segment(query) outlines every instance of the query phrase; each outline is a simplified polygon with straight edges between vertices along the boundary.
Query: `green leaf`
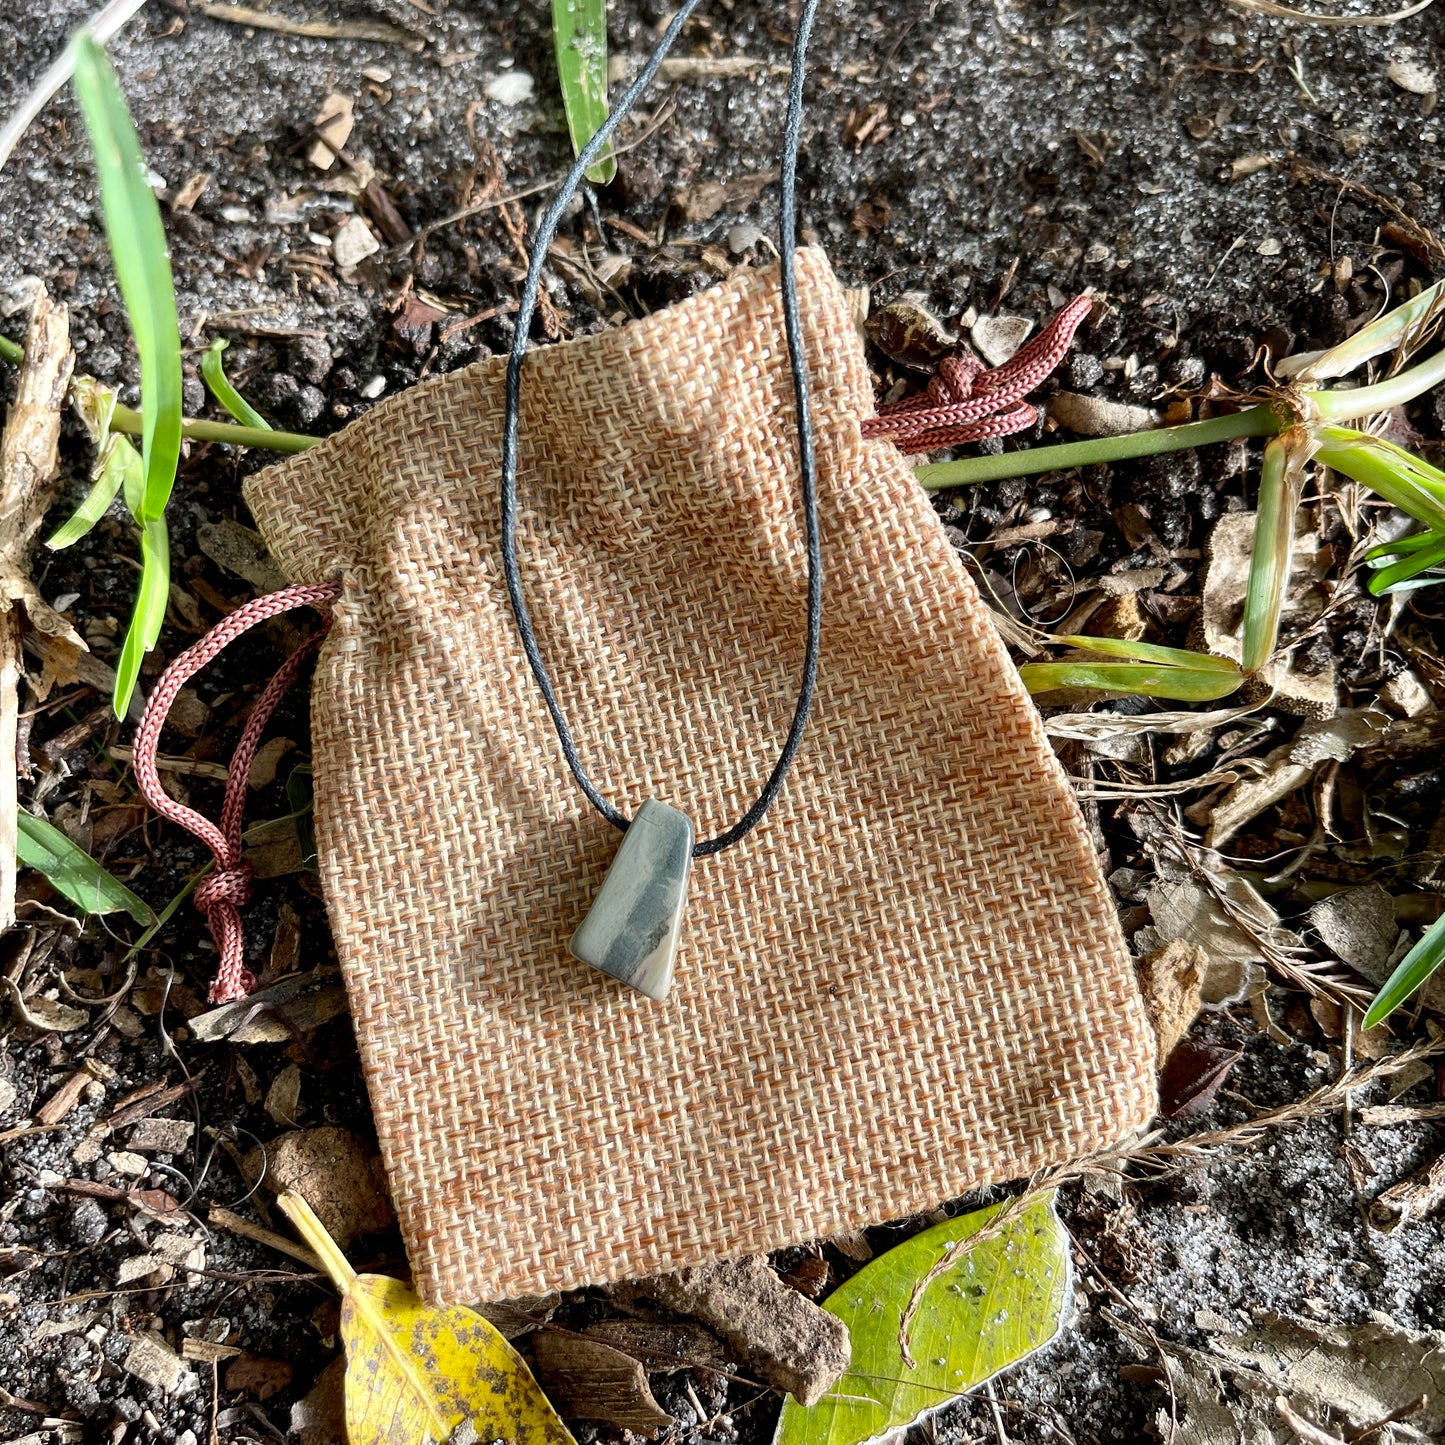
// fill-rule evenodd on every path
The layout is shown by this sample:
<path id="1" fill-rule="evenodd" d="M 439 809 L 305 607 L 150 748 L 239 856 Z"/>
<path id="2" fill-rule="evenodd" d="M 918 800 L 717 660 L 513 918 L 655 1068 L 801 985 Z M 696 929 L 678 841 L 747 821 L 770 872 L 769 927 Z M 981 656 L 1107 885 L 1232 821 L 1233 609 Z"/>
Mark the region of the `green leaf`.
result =
<path id="1" fill-rule="evenodd" d="M 142 572 L 138 594 L 119 661 L 113 703 L 117 719 L 125 719 L 144 656 L 154 645 L 163 625 L 169 598 L 169 559 L 168 532 L 166 522 L 162 519 L 145 524 L 142 533 Z"/>
<path id="2" fill-rule="evenodd" d="M 1380 596 L 1406 587 L 1430 585 L 1435 579 L 1418 580 L 1421 574 L 1445 563 L 1445 534 L 1428 532 L 1370 550 L 1366 560 L 1376 565 L 1388 555 L 1399 556 L 1400 560 L 1382 567 L 1369 579 L 1368 588 L 1372 595 Z"/>
<path id="3" fill-rule="evenodd" d="M 1252 548 L 1243 617 L 1242 668 L 1249 673 L 1256 672 L 1269 658 L 1275 649 L 1293 556 L 1295 521 L 1304 455 L 1293 433 L 1271 439 L 1266 445 L 1262 469 L 1255 534 Z"/>
<path id="4" fill-rule="evenodd" d="M 271 431 L 270 424 L 243 398 L 225 375 L 222 356 L 229 343 L 225 338 L 216 338 L 202 357 L 200 367 L 204 381 L 223 408 L 237 421 L 244 425 Z"/>
<path id="5" fill-rule="evenodd" d="M 103 463 L 90 492 L 75 512 L 48 540 L 47 545 L 55 551 L 70 546 L 88 533 L 100 520 L 119 491 L 124 487 L 128 501 L 143 485 L 143 470 L 141 457 L 127 438 L 119 434 L 109 437 Z"/>
<path id="6" fill-rule="evenodd" d="M 606 0 L 552 0 L 553 29 L 560 84 L 574 152 L 579 154 L 608 116 L 607 85 L 607 25 Z M 616 174 L 616 162 L 609 145 L 586 175 L 593 184 L 608 184 Z"/>
<path id="7" fill-rule="evenodd" d="M 1409 345 L 1416 340 L 1438 314 L 1445 300 L 1445 283 L 1437 282 L 1407 302 L 1386 312 L 1342 343 L 1308 357 L 1288 358 L 1278 370 L 1280 375 L 1290 377 L 1304 384 L 1345 376 L 1376 356 Z"/>
<path id="8" fill-rule="evenodd" d="M 42 873 L 58 891 L 88 914 L 100 915 L 124 911 L 141 924 L 155 923 L 155 916 L 151 908 L 63 833 L 48 822 L 21 809 L 18 816 L 17 854 L 19 862 Z"/>
<path id="9" fill-rule="evenodd" d="M 828 1394 L 807 1409 L 789 1397 L 784 1406 L 773 1445 L 854 1445 L 906 1426 L 935 1411 L 1050 1342 L 1060 1330 L 1072 1296 L 1069 1242 L 1049 1193 L 1016 1213 L 1014 1200 L 952 1219 L 921 1233 L 867 1265 L 829 1297 L 823 1308 L 849 1325 L 852 1353 L 848 1370 Z"/>
<path id="10" fill-rule="evenodd" d="M 1020 677 L 1030 694 L 1046 693 L 1065 688 L 1089 688 L 1127 695 L 1140 695 L 1185 702 L 1209 701 L 1228 696 L 1240 687 L 1244 677 L 1238 671 L 1228 672 L 1206 667 L 1171 667 L 1141 663 L 1099 663 L 1086 660 L 1064 660 L 1053 662 L 1025 664 L 1018 669 Z"/>
<path id="11" fill-rule="evenodd" d="M 143 524 L 161 519 L 173 485 L 179 458 L 183 406 L 181 352 L 177 313 L 166 239 L 159 206 L 149 184 L 141 146 L 116 76 L 101 45 L 85 31 L 76 37 L 74 85 L 94 153 L 108 238 L 115 271 L 139 354 L 142 387 L 144 490 L 137 518 Z"/>
<path id="12" fill-rule="evenodd" d="M 1392 973 L 1366 1013 L 1362 1027 L 1368 1029 L 1381 1022 L 1406 1001 L 1445 963 L 1445 915 L 1441 915 L 1430 927 Z"/>
<path id="13" fill-rule="evenodd" d="M 1086 635 L 1057 634 L 1050 638 L 1051 642 L 1098 654 L 1170 666 L 1228 674 L 1238 681 L 1240 668 L 1230 659 L 1205 653 L 1130 640 Z"/>
<path id="14" fill-rule="evenodd" d="M 1445 530 L 1445 473 L 1384 439 L 1346 428 L 1324 427 L 1315 432 L 1319 444 L 1315 458 L 1322 464 L 1372 489 L 1383 499 L 1432 529 Z"/>

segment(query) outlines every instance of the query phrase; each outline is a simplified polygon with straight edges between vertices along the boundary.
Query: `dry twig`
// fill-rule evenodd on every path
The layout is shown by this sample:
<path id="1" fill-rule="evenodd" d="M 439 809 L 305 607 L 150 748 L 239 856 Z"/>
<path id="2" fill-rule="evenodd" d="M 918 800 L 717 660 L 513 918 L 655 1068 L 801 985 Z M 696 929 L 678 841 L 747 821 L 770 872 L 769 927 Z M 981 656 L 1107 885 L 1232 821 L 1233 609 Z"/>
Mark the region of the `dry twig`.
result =
<path id="1" fill-rule="evenodd" d="M 30 624 L 41 632 L 61 637 L 84 651 L 86 645 L 63 618 L 42 600 L 30 577 L 30 548 L 54 493 L 61 415 L 73 366 L 66 307 L 54 305 L 43 287 L 34 300 L 15 397 L 0 440 L 0 929 L 14 924 L 18 809 L 16 762 L 19 684 L 22 665 L 21 626 L 17 607 L 23 603 Z"/>

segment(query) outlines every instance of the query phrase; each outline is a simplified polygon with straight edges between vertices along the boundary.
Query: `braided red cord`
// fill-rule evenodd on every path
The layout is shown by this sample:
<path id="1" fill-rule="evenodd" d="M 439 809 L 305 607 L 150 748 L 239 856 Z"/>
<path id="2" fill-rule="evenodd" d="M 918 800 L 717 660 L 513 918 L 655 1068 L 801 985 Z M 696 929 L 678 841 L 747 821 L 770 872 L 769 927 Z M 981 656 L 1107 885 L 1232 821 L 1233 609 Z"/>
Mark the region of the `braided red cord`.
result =
<path id="1" fill-rule="evenodd" d="M 1067 354 L 1075 333 L 1094 304 L 1089 296 L 1080 296 L 1064 307 L 1038 336 L 1024 345 L 1010 360 L 991 370 L 969 351 L 947 356 L 940 362 L 925 392 L 880 407 L 876 415 L 861 422 L 864 438 L 888 438 L 909 454 L 1011 434 L 1028 429 L 1037 421 L 1037 410 L 1022 400 L 1051 374 Z"/>
<path id="2" fill-rule="evenodd" d="M 325 607 L 336 600 L 342 588 L 339 583 L 295 585 L 249 602 L 224 619 L 168 666 L 149 697 L 133 743 L 133 767 L 140 792 L 155 813 L 192 833 L 209 847 L 216 859 L 216 870 L 197 888 L 193 900 L 207 919 L 220 956 L 216 975 L 209 1000 L 217 1005 L 246 997 L 257 981 L 244 962 L 244 932 L 239 910 L 251 897 L 254 869 L 242 856 L 241 823 L 251 766 L 265 725 L 303 665 L 320 645 L 329 626 L 329 616 L 318 633 L 284 661 L 253 706 L 229 767 L 219 826 L 172 798 L 163 788 L 155 765 L 161 732 L 179 690 L 239 636 L 268 619 L 303 606 Z"/>

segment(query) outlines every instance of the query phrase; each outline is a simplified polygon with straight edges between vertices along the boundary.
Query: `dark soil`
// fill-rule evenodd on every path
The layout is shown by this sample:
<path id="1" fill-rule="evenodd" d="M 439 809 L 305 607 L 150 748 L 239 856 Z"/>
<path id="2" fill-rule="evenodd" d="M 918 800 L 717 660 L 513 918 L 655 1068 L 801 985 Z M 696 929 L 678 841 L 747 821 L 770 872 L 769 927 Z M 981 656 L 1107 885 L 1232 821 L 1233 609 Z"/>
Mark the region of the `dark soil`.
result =
<path id="1" fill-rule="evenodd" d="M 823 243 L 845 284 L 870 287 L 874 306 L 916 291 L 950 324 L 972 307 L 1042 318 L 1086 285 L 1106 295 L 1063 377 L 1072 389 L 1147 404 L 1207 383 L 1256 384 L 1262 355 L 1327 344 L 1440 263 L 1442 121 L 1385 74 L 1399 47 L 1438 71 L 1445 20 L 1434 10 L 1392 27 L 1328 29 L 1250 16 L 1219 0 L 1126 7 L 942 1 L 928 6 L 827 5 L 816 44 L 800 190 L 805 237 Z M 184 334 L 198 351 L 215 333 L 231 336 L 230 374 L 279 425 L 318 432 L 338 428 L 381 396 L 505 347 L 522 263 L 499 208 L 438 225 L 498 184 L 531 217 L 568 157 L 543 5 L 361 0 L 305 7 L 306 18 L 391 20 L 414 33 L 416 48 L 254 33 L 169 3 L 148 6 L 111 48 L 168 203 L 197 175 L 212 177 L 189 211 L 166 208 Z M 181 1441 L 275 1438 L 338 1344 L 331 1291 L 276 1254 L 215 1229 L 202 1266 L 159 1287 L 116 1277 L 167 1230 L 114 1201 L 75 1192 L 74 1182 L 128 1183 L 85 1136 L 132 1089 L 197 1076 L 199 1090 L 162 1111 L 198 1126 L 185 1152 L 152 1154 L 141 1184 L 169 1192 L 200 1219 L 217 1203 L 255 1212 L 234 1158 L 279 1131 L 260 1100 L 288 1062 L 302 1070 L 301 1122 L 368 1130 L 367 1106 L 345 1018 L 284 1046 L 202 1047 L 179 1021 L 199 1008 L 215 955 L 188 906 L 150 943 L 123 1011 L 61 1036 L 10 1025 L 0 1061 L 0 1272 L 0 1422 L 8 1438 Z M 1018 1441 L 1140 1439 L 1165 1397 L 1119 1369 L 1140 1359 L 1103 1316 L 1115 1303 L 1088 1258 L 1164 1337 L 1197 1344 L 1201 1309 L 1243 1324 L 1256 1306 L 1355 1324 L 1378 1310 L 1407 1328 L 1445 1328 L 1445 1233 L 1436 1219 L 1381 1236 L 1361 1222 L 1367 1200 L 1438 1153 L 1442 1132 L 1424 1123 L 1343 1136 L 1338 1112 L 1119 1199 L 1076 1191 L 1064 1203 L 1080 1241 L 1078 1317 L 1054 1346 L 996 1384 L 1002 1421 Z M 735 264 L 766 264 L 776 208 L 768 186 L 695 221 L 698 187 L 772 171 L 780 125 L 787 11 L 724 2 L 690 28 L 685 54 L 758 59 L 751 76 L 691 80 L 659 93 L 629 127 L 619 180 L 596 198 L 619 280 L 604 292 L 559 265 L 548 287 L 570 332 L 617 324 L 709 284 Z M 1167 555 L 1172 579 L 1144 597 L 1154 640 L 1185 644 L 1196 619 L 1201 545 L 1219 512 L 1251 505 L 1257 459 L 1245 447 L 959 492 L 937 505 L 1020 613 L 1052 621 L 1069 608 L 1068 581 Z M 39 276 L 70 308 L 79 369 L 128 390 L 136 379 L 77 114 L 64 97 L 51 104 L 0 178 L 0 328 L 19 336 L 26 276 Z M 28 700 L 31 800 L 160 908 L 205 860 L 188 839 L 144 821 L 97 692 L 74 685 Z M 188 455 L 171 509 L 177 602 L 149 675 L 250 591 L 196 547 L 200 524 L 245 516 L 238 482 L 265 458 L 202 445 Z M 1244 1058 L 1209 1111 L 1173 1133 L 1235 1121 L 1328 1082 L 1340 1060 L 1296 994 L 1277 987 L 1271 1003 L 1298 1042 L 1271 1043 L 1243 1007 L 1208 1015 L 1200 1032 L 1244 1044 Z M 43 594 L 62 603 L 102 659 L 116 656 L 135 581 L 132 527 L 115 512 L 80 546 L 36 559 Z M 307 161 L 311 120 L 332 88 L 357 97 L 349 157 L 373 172 L 412 236 L 341 276 L 329 243 L 358 203 Z M 294 1371 L 274 1394 L 219 1385 L 206 1363 L 167 1396 L 120 1369 L 133 1334 L 207 1331 Z M 1349 582 L 1309 656 L 1338 664 L 1343 704 L 1366 706 L 1407 655 L 1381 642 L 1379 608 Z M 264 884 L 247 915 L 254 967 L 296 965 L 277 942 L 297 919 L 303 969 L 331 961 L 315 878 L 295 870 Z M 208 709 L 188 756 L 225 761 L 249 701 L 296 634 L 277 628 L 198 687 Z M 90 5 L 0 3 L 0 54 L 11 104 L 44 68 Z M 93 926 L 79 937 L 38 913 L 3 942 L 15 971 L 32 941 L 102 994 L 123 983 L 127 941 Z M 1378 776 L 1404 857 L 1430 862 L 1445 775 L 1419 760 Z M 1275 808 L 1232 847 L 1264 859 L 1312 831 L 1309 798 Z M 637 65 L 667 7 L 627 0 L 612 4 L 612 51 Z M 304 704 L 290 703 L 272 729 L 300 744 L 272 787 L 251 797 L 253 819 L 290 813 L 284 780 L 305 751 Z M 85 1058 L 99 1077 L 58 1128 L 29 1133 L 22 1125 Z M 1330 882 L 1402 881 L 1395 860 L 1327 850 Z M 736 1417 L 709 1429 L 762 1441 L 777 1401 L 735 1386 Z M 1104 804 L 1098 822 L 1111 868 L 1145 864 L 1128 818 Z M 940 1439 L 994 1438 L 988 1403 L 966 1400 L 933 1422 Z M 488 81 L 512 69 L 535 76 L 535 98 L 510 108 L 484 97 Z M 1427 591 L 1408 604 L 1417 667 L 1440 640 Z M 1056 519 L 1047 547 L 986 548 L 994 530 Z M 77 434 L 66 439 L 64 515 L 83 492 L 88 456 Z M 1426 455 L 1441 451 L 1441 417 L 1427 399 L 1408 418 Z M 569 243 L 602 260 L 590 203 L 564 228 Z M 658 1379 L 659 1399 L 701 1440 L 685 1392 Z M 381 1237 L 357 1261 L 400 1270 L 400 1241 Z M 1290 922 L 1311 902 L 1306 878 L 1273 900 Z M 214 810 L 218 789 L 195 777 L 168 780 Z M 88 717 L 94 725 L 61 751 L 45 745 Z M 877 355 L 881 387 L 905 374 Z M 1137 880 L 1120 904 L 1139 925 Z M 1142 506 L 1153 543 L 1123 513 Z M 1296 725 L 1280 718 L 1261 751 Z M 193 378 L 191 414 L 208 404 Z"/>

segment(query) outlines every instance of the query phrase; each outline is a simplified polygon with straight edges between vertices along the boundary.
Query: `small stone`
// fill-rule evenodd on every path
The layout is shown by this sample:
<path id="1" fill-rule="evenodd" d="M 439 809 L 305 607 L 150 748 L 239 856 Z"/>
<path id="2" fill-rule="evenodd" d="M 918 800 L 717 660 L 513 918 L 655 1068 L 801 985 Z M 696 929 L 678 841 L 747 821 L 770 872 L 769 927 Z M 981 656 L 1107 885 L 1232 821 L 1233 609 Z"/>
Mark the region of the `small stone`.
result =
<path id="1" fill-rule="evenodd" d="M 652 798 L 638 808 L 587 915 L 568 945 L 573 956 L 622 981 L 652 999 L 663 1000 L 670 989 L 691 862 L 694 831 L 686 815 Z"/>
<path id="2" fill-rule="evenodd" d="M 365 221 L 361 217 L 353 215 L 343 222 L 334 235 L 332 248 L 333 258 L 337 266 L 345 273 L 381 249 L 381 245 Z"/>
<path id="3" fill-rule="evenodd" d="M 1080 436 L 1093 437 L 1122 435 L 1153 428 L 1157 423 L 1157 417 L 1149 408 L 1061 391 L 1045 403 L 1049 417 Z"/>
<path id="4" fill-rule="evenodd" d="M 970 329 L 970 337 L 979 354 L 993 367 L 1001 365 L 1015 355 L 1032 329 L 1032 323 L 1028 318 L 1011 316 L 979 316 Z"/>
<path id="5" fill-rule="evenodd" d="M 1387 78 L 1398 87 L 1408 93 L 1423 96 L 1435 94 L 1439 88 L 1434 71 L 1409 49 L 1400 49 L 1395 52 L 1386 72 Z"/>
<path id="6" fill-rule="evenodd" d="M 741 256 L 758 244 L 763 238 L 763 233 L 760 228 L 749 223 L 740 223 L 730 227 L 726 237 L 728 249 L 734 256 Z"/>
<path id="7" fill-rule="evenodd" d="M 1261 242 L 1256 249 L 1256 254 L 1265 257 L 1272 257 L 1280 255 L 1283 249 L 1282 242 L 1277 238 L 1270 237 Z"/>
<path id="8" fill-rule="evenodd" d="M 347 1249 L 357 1238 L 389 1228 L 395 1218 L 388 1195 L 380 1159 L 351 1132 L 336 1126 L 285 1133 L 265 1148 L 253 1150 L 244 1161 L 249 1178 L 256 1179 L 265 1168 L 265 1184 L 278 1192 L 290 1188 L 303 1195 L 342 1250 Z"/>
<path id="9" fill-rule="evenodd" d="M 176 1389 L 186 1371 L 181 1358 L 162 1340 L 156 1336 L 142 1334 L 134 1338 L 123 1364 L 125 1371 L 147 1384 L 168 1393 Z"/>
<path id="10" fill-rule="evenodd" d="M 69 1235 L 77 1245 L 88 1246 L 98 1243 L 105 1235 L 109 1227 L 107 1215 L 98 1202 L 92 1198 L 82 1198 L 71 1207 L 69 1221 Z"/>
<path id="11" fill-rule="evenodd" d="M 486 97 L 503 106 L 513 107 L 523 104 L 532 99 L 535 89 L 533 76 L 524 70 L 513 69 L 491 77 L 484 83 L 483 90 Z"/>
<path id="12" fill-rule="evenodd" d="M 613 1295 L 623 1302 L 638 1298 L 649 1299 L 670 1310 L 698 1320 L 740 1351 L 750 1373 L 776 1388 L 790 1392 L 804 1407 L 817 1402 L 841 1377 L 849 1362 L 849 1339 L 847 1326 L 783 1282 L 759 1255 L 692 1268 L 612 1288 Z"/>
<path id="13" fill-rule="evenodd" d="M 334 358 L 330 347 L 324 338 L 317 336 L 299 336 L 292 340 L 288 349 L 287 362 L 289 371 L 305 383 L 320 386 L 326 381 L 332 368 Z"/>
<path id="14" fill-rule="evenodd" d="M 181 1154 L 188 1148 L 195 1125 L 190 1121 L 157 1117 L 139 1120 L 131 1131 L 128 1142 L 130 1150 L 174 1154 Z"/>

